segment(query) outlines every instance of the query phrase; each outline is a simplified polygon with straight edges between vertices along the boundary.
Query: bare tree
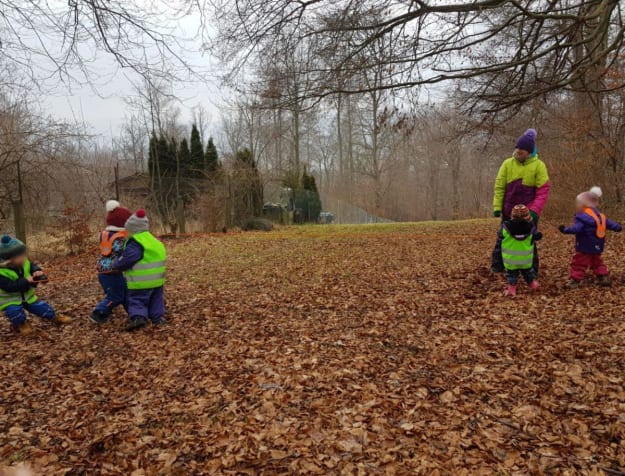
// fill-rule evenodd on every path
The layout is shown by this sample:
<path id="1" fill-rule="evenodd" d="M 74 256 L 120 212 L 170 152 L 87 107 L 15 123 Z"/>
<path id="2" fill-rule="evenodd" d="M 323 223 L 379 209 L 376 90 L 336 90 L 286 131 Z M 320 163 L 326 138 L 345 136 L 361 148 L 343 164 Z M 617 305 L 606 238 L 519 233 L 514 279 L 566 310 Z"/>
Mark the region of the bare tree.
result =
<path id="1" fill-rule="evenodd" d="M 306 94 L 313 97 L 323 97 L 339 93 L 363 93 L 373 87 L 337 78 L 351 78 L 364 68 L 358 60 L 362 52 L 383 37 L 390 43 L 392 54 L 380 60 L 386 65 L 392 65 L 394 70 L 384 84 L 374 85 L 375 89 L 410 88 L 453 80 L 473 80 L 467 106 L 487 111 L 498 111 L 522 104 L 550 93 L 568 90 L 603 91 L 607 86 L 602 80 L 608 70 L 601 65 L 611 65 L 622 51 L 625 29 L 619 0 L 567 0 L 562 2 L 490 0 L 452 2 L 375 0 L 337 1 L 325 0 L 295 1 L 289 0 L 218 1 L 219 37 L 213 48 L 229 59 L 233 73 L 269 46 L 279 51 L 282 35 L 289 35 L 288 49 L 304 43 L 312 45 L 312 54 L 321 57 L 329 51 L 335 52 L 323 66 L 316 64 L 306 72 L 313 86 Z M 608 86 L 613 89 L 623 87 L 625 80 Z"/>
<path id="2" fill-rule="evenodd" d="M 189 38 L 183 38 L 180 30 L 175 23 L 188 12 L 190 2 L 172 3 L 159 0 L 152 2 L 130 2 L 122 0 L 71 0 L 67 2 L 27 0 L 23 1 L 0 0 L 0 59 L 14 69 L 27 73 L 40 86 L 42 79 L 55 76 L 62 81 L 91 81 L 102 76 L 102 71 L 92 64 L 100 52 L 110 55 L 119 67 L 129 69 L 148 79 L 180 77 L 182 72 L 195 74 L 198 70 L 188 63 L 184 57 Z"/>

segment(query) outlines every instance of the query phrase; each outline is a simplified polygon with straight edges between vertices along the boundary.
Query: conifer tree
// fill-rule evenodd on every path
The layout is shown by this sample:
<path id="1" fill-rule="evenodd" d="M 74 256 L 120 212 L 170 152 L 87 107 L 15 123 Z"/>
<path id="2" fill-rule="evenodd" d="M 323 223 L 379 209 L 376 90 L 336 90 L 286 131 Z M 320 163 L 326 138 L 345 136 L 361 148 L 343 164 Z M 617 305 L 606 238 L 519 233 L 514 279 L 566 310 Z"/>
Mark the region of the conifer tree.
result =
<path id="1" fill-rule="evenodd" d="M 203 147 L 200 135 L 198 130 L 195 124 L 193 124 L 191 132 L 190 141 L 190 165 L 192 170 L 196 172 L 205 170 L 204 153 Z"/>
<path id="2" fill-rule="evenodd" d="M 204 156 L 204 160 L 205 168 L 206 172 L 210 174 L 215 172 L 219 169 L 220 165 L 219 160 L 217 149 L 215 145 L 212 137 L 210 137 L 208 142 Z"/>

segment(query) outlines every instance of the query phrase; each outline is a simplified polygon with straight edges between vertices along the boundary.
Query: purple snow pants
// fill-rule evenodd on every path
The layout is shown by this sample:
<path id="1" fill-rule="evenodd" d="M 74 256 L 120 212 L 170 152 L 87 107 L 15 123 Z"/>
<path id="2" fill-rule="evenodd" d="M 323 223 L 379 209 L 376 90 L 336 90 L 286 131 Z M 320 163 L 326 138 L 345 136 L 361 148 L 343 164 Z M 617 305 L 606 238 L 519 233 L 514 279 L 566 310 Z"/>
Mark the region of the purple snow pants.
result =
<path id="1" fill-rule="evenodd" d="M 157 321 L 163 317 L 165 312 L 164 301 L 164 287 L 143 290 L 128 290 L 127 296 L 128 314 L 130 319 L 133 320 L 140 318 L 148 319 L 153 322 Z"/>

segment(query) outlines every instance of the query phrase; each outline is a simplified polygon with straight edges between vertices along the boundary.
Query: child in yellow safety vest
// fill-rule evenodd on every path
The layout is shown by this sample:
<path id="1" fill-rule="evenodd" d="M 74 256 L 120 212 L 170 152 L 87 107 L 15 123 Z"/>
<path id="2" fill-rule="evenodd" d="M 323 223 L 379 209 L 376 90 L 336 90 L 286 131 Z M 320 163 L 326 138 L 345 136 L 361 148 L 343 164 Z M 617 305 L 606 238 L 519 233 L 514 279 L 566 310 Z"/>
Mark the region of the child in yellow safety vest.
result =
<path id="1" fill-rule="evenodd" d="M 504 221 L 501 231 L 502 247 L 502 255 L 507 284 L 505 294 L 509 296 L 516 296 L 519 276 L 521 274 L 532 291 L 538 289 L 539 284 L 536 278 L 536 272 L 533 267 L 535 251 L 535 242 L 542 238 L 542 234 L 537 231 L 529 209 L 526 205 L 518 204 L 512 208 L 510 220 Z"/>
<path id="2" fill-rule="evenodd" d="M 126 330 L 133 331 L 145 326 L 149 321 L 154 325 L 165 324 L 164 290 L 166 265 L 166 251 L 163 243 L 149 232 L 149 222 L 144 210 L 140 209 L 127 220 L 125 224 L 128 236 L 122 255 L 114 261 L 113 268 L 124 272 L 127 283 L 127 297 L 128 313 L 130 320 Z"/>
<path id="3" fill-rule="evenodd" d="M 106 227 L 100 234 L 100 252 L 97 262 L 98 279 L 104 292 L 105 296 L 96 306 L 89 317 L 91 321 L 97 324 L 104 324 L 109 318 L 114 309 L 119 305 L 126 306 L 126 282 L 122 272 L 113 268 L 113 261 L 121 256 L 127 236 L 124 226 L 126 221 L 132 214 L 130 210 L 121 206 L 117 200 L 109 200 L 106 204 Z"/>
<path id="4" fill-rule="evenodd" d="M 594 186 L 588 191 L 579 194 L 576 199 L 576 212 L 573 225 L 568 227 L 560 225 L 559 229 L 562 234 L 575 234 L 576 238 L 575 252 L 570 267 L 570 288 L 577 289 L 585 276 L 586 270 L 590 268 L 597 277 L 599 286 L 610 286 L 609 272 L 601 257 L 604 250 L 607 229 L 618 233 L 623 230 L 621 225 L 609 219 L 597 209 L 602 193 L 601 187 Z"/>
<path id="5" fill-rule="evenodd" d="M 41 269 L 27 258 L 27 249 L 23 242 L 6 234 L 0 240 L 0 311 L 3 311 L 10 322 L 14 331 L 26 335 L 32 333 L 32 328 L 27 320 L 26 311 L 52 323 L 59 324 L 67 324 L 72 320 L 65 316 L 57 315 L 51 305 L 44 301 L 39 300 L 35 293 L 35 289 L 39 283 L 47 281 L 46 277 Z"/>

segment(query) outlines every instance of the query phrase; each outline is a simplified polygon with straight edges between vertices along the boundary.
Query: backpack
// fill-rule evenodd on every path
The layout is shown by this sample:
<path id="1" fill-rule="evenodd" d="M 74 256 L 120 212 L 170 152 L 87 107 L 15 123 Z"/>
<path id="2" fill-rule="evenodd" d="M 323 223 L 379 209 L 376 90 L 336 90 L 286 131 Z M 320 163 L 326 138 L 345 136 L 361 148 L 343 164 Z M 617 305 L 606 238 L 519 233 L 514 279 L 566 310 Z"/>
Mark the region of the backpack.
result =
<path id="1" fill-rule="evenodd" d="M 113 251 L 113 243 L 118 239 L 126 239 L 127 235 L 127 230 L 123 230 L 111 234 L 110 232 L 104 231 L 100 234 L 100 252 L 103 257 L 107 257 L 111 255 Z"/>

